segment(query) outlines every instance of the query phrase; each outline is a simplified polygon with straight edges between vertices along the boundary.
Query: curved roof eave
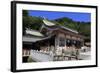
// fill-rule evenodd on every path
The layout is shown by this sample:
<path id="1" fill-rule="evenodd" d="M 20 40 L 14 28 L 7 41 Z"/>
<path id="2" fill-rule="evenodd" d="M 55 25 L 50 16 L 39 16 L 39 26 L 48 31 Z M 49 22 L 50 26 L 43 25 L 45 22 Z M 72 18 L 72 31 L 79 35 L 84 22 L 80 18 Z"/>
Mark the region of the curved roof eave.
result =
<path id="1" fill-rule="evenodd" d="M 30 29 L 26 29 L 26 34 L 33 35 L 33 36 L 37 36 L 44 37 L 44 35 L 38 31 Z"/>
<path id="2" fill-rule="evenodd" d="M 62 26 L 58 26 L 64 29 L 72 32 L 77 34 L 79 33 L 75 30 Z"/>
<path id="3" fill-rule="evenodd" d="M 45 19 L 43 21 L 46 27 L 49 27 L 50 26 L 50 28 L 55 27 L 56 24 L 50 21 L 47 20 Z M 78 32 L 75 30 L 63 26 L 60 26 L 58 25 L 58 27 L 56 26 L 56 28 L 55 29 L 57 29 L 59 27 L 72 32 L 77 33 L 78 34 Z M 50 29 L 48 28 L 48 29 Z"/>

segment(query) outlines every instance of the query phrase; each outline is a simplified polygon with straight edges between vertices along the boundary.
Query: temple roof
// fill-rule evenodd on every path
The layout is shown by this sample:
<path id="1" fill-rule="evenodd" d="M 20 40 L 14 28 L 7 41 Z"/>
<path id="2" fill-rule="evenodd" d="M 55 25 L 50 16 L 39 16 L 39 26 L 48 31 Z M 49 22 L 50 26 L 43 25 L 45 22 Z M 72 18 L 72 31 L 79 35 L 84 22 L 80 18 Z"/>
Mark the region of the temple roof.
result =
<path id="1" fill-rule="evenodd" d="M 50 38 L 50 37 L 55 34 L 52 33 L 50 34 L 46 36 L 46 35 L 39 31 L 27 28 L 26 29 L 26 33 L 23 37 L 23 41 L 32 42 L 34 42 L 46 39 Z M 66 31 L 73 32 L 74 35 L 74 33 L 77 34 L 79 33 L 76 31 L 63 26 L 57 25 L 54 23 L 45 19 L 44 21 L 43 19 L 44 25 L 43 23 L 44 27 L 43 28 L 46 28 L 48 31 L 46 33 L 50 31 L 51 32 L 52 30 L 52 32 L 56 30 L 64 29 L 65 33 Z M 42 30 L 43 30 L 44 29 L 42 29 Z"/>
<path id="2" fill-rule="evenodd" d="M 55 35 L 43 36 L 45 37 L 36 36 L 30 35 L 32 36 L 28 35 L 24 35 L 22 39 L 24 42 L 35 42 L 47 39 L 51 38 L 53 36 Z"/>
<path id="3" fill-rule="evenodd" d="M 26 30 L 26 34 L 27 34 L 35 36 L 44 37 L 44 35 L 38 31 L 30 29 L 27 28 Z"/>
<path id="4" fill-rule="evenodd" d="M 77 31 L 69 28 L 63 26 L 59 26 L 60 28 L 70 31 L 74 33 L 79 33 Z"/>
<path id="5" fill-rule="evenodd" d="M 56 24 L 45 19 L 43 21 L 45 25 L 50 26 L 52 26 L 56 25 Z"/>
<path id="6" fill-rule="evenodd" d="M 79 33 L 77 31 L 66 27 L 60 25 L 56 25 L 56 23 L 54 23 L 48 20 L 44 19 L 43 21 L 46 29 L 47 28 L 49 30 L 53 30 L 60 29 L 60 28 L 74 33 Z"/>

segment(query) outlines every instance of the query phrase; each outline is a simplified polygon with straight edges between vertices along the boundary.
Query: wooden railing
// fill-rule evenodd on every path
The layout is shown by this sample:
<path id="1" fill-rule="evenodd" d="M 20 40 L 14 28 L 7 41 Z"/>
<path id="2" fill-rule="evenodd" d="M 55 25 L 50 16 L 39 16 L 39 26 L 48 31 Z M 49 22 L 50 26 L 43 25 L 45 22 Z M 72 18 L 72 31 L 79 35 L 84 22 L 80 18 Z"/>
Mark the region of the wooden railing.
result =
<path id="1" fill-rule="evenodd" d="M 48 53 L 40 51 L 32 50 L 31 51 L 30 57 L 35 61 L 37 62 L 41 62 L 52 61 L 53 61 L 53 56 Z"/>

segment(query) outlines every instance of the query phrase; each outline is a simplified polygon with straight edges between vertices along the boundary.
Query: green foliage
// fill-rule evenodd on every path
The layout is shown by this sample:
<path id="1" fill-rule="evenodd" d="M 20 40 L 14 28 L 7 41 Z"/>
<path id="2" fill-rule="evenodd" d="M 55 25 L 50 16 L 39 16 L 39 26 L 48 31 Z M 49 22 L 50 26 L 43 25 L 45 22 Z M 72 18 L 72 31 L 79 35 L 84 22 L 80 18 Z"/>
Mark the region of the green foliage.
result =
<path id="1" fill-rule="evenodd" d="M 28 15 L 28 11 L 27 10 L 23 10 L 23 36 L 25 33 L 26 28 L 34 29 L 35 30 L 39 30 L 39 29 L 42 25 L 43 24 L 42 19 L 41 17 L 33 17 Z"/>
<path id="2" fill-rule="evenodd" d="M 33 29 L 38 30 L 39 28 L 42 24 L 43 23 L 41 18 L 28 16 L 29 17 L 23 17 L 23 22 L 27 28 L 29 28 Z"/>
<path id="3" fill-rule="evenodd" d="M 27 10 L 23 10 L 23 16 L 28 16 L 28 11 Z"/>

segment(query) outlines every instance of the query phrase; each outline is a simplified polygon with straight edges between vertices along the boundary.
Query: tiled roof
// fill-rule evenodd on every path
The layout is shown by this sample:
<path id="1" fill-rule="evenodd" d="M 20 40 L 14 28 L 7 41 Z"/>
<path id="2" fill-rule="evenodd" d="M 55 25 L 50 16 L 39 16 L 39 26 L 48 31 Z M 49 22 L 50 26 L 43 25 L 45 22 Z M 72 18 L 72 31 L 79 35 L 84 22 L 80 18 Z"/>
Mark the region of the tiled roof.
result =
<path id="1" fill-rule="evenodd" d="M 69 31 L 76 33 L 79 33 L 77 31 L 63 26 L 59 26 L 62 28 Z"/>
<path id="2" fill-rule="evenodd" d="M 42 20 L 46 22 L 43 23 L 47 26 L 45 28 L 49 29 L 50 30 L 55 30 L 59 28 L 66 29 L 64 30 L 70 31 L 74 33 L 79 33 L 77 31 L 63 26 L 57 25 L 55 25 L 57 24 L 50 21 L 45 19 L 46 20 Z"/>
<path id="3" fill-rule="evenodd" d="M 44 37 L 44 35 L 38 31 L 30 29 L 26 29 L 26 34 L 33 35 L 33 36 L 37 36 Z"/>

